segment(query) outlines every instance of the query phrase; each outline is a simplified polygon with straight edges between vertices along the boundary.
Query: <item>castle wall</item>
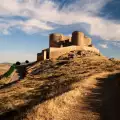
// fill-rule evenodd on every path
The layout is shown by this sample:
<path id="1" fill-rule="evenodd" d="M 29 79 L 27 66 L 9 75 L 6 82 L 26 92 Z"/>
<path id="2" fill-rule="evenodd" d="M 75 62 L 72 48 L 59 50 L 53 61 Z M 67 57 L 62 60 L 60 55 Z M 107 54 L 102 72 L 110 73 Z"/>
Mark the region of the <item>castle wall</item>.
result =
<path id="1" fill-rule="evenodd" d="M 49 37 L 49 47 L 57 47 L 55 48 L 60 47 L 63 45 L 64 46 L 69 46 L 69 45 L 71 41 L 71 37 L 62 35 L 63 34 L 56 33 L 55 34 L 51 34 Z M 69 43 L 69 44 L 68 45 L 68 43 Z"/>
<path id="2" fill-rule="evenodd" d="M 87 47 L 83 46 L 85 47 L 77 46 L 68 46 L 70 47 L 58 48 L 50 48 L 50 59 L 55 59 L 62 55 L 70 52 L 70 51 L 79 50 L 88 50 L 94 52 L 99 53 L 99 50 L 94 47 Z"/>
<path id="3" fill-rule="evenodd" d="M 84 40 L 84 45 L 87 46 L 92 45 L 92 41 L 91 38 L 87 37 L 85 37 Z"/>
<path id="4" fill-rule="evenodd" d="M 57 48 L 50 48 L 50 59 L 55 59 L 62 55 L 66 53 L 70 53 L 68 52 L 72 51 L 76 49 L 76 46 L 68 46 L 70 47 Z"/>
<path id="5" fill-rule="evenodd" d="M 43 56 L 42 53 L 38 53 L 37 56 L 37 61 L 42 61 L 43 60 Z"/>
<path id="6" fill-rule="evenodd" d="M 49 39 L 49 49 L 46 49 L 41 52 L 43 53 L 39 53 L 37 56 L 37 60 L 39 61 L 42 60 L 51 59 L 55 59 L 62 55 L 66 53 L 69 53 L 70 51 L 79 50 L 88 50 L 93 52 L 100 53 L 98 49 L 96 49 L 93 45 L 92 47 L 92 42 L 91 38 L 90 38 L 86 36 L 84 36 L 84 33 L 77 31 L 76 31 L 72 33 L 72 38 L 68 36 L 64 36 L 64 35 L 58 33 L 50 34 Z"/>
<path id="7" fill-rule="evenodd" d="M 70 43 L 71 41 L 71 37 L 67 36 L 63 36 L 62 34 L 62 37 L 61 41 L 69 40 Z"/>
<path id="8" fill-rule="evenodd" d="M 68 46 L 70 47 L 57 48 L 51 47 L 48 49 L 42 51 L 42 53 L 39 53 L 37 56 L 37 61 L 45 60 L 48 59 L 47 56 L 47 52 L 50 52 L 49 57 L 49 59 L 55 59 L 62 55 L 70 52 L 71 51 L 78 50 L 82 50 L 91 51 L 99 54 L 100 52 L 98 49 L 93 46 L 94 47 L 90 47 L 84 46 L 85 47 L 77 46 Z"/>
<path id="9" fill-rule="evenodd" d="M 60 48 L 61 46 L 65 47 L 73 45 L 80 46 L 84 47 L 82 46 L 88 46 L 92 45 L 92 41 L 91 38 L 90 38 L 86 36 L 84 36 L 84 33 L 77 31 L 76 31 L 72 33 L 72 38 L 68 36 L 64 36 L 64 35 L 58 33 L 50 34 L 49 39 L 49 47 L 53 47 Z"/>
<path id="10" fill-rule="evenodd" d="M 42 50 L 42 52 L 37 54 L 37 61 L 41 61 L 44 60 L 49 59 L 50 53 L 49 55 L 49 50 L 51 49 L 44 49 L 46 50 Z"/>
<path id="11" fill-rule="evenodd" d="M 46 60 L 47 58 L 47 51 L 45 50 L 42 51 L 43 56 L 43 60 Z"/>

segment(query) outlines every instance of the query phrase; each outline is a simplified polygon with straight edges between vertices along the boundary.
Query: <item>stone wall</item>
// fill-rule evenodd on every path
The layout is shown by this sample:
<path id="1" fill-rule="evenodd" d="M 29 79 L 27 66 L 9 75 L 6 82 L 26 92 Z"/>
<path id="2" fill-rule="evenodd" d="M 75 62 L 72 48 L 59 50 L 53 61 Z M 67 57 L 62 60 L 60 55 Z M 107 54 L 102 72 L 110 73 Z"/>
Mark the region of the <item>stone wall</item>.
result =
<path id="1" fill-rule="evenodd" d="M 78 46 L 82 46 L 80 47 L 87 46 L 88 46 L 92 44 L 91 42 L 92 42 L 91 38 L 88 37 L 84 35 L 84 33 L 77 31 L 76 31 L 72 33 L 72 38 L 68 36 L 64 36 L 63 34 L 58 33 L 50 34 L 49 39 L 49 47 L 51 47 L 60 48 L 61 46 L 65 47 L 73 45 Z"/>
<path id="2" fill-rule="evenodd" d="M 85 36 L 84 39 L 84 44 L 85 46 L 89 46 L 92 45 L 92 41 L 91 38 Z"/>
<path id="3" fill-rule="evenodd" d="M 47 49 L 42 50 L 42 52 L 37 54 L 37 61 L 39 61 L 49 59 L 50 54 L 49 51 L 50 49 L 49 48 Z"/>
<path id="4" fill-rule="evenodd" d="M 77 31 L 76 31 L 72 33 L 72 38 L 68 36 L 64 36 L 64 35 L 58 33 L 50 34 L 49 39 L 49 48 L 42 51 L 42 53 L 37 55 L 37 60 L 53 59 L 55 59 L 62 55 L 66 53 L 69 53 L 70 51 L 79 50 L 83 50 L 90 51 L 94 52 L 99 53 L 99 50 L 97 49 L 93 46 L 92 47 L 92 42 L 91 38 L 88 37 L 84 35 L 84 33 Z"/>
<path id="5" fill-rule="evenodd" d="M 42 61 L 43 60 L 43 56 L 42 53 L 38 53 L 37 56 L 37 61 Z"/>
<path id="6" fill-rule="evenodd" d="M 70 47 L 56 48 L 50 48 L 50 59 L 55 59 L 62 55 L 70 52 L 70 51 L 79 50 L 85 50 L 88 51 L 86 50 L 98 53 L 100 53 L 99 50 L 94 47 L 89 47 L 83 46 L 85 47 L 77 46 L 68 46 Z"/>
<path id="7" fill-rule="evenodd" d="M 55 48 L 59 47 L 64 46 L 69 46 L 69 44 L 71 41 L 71 37 L 62 35 L 63 34 L 55 33 L 54 34 L 50 34 L 49 39 L 49 47 L 57 47 Z"/>

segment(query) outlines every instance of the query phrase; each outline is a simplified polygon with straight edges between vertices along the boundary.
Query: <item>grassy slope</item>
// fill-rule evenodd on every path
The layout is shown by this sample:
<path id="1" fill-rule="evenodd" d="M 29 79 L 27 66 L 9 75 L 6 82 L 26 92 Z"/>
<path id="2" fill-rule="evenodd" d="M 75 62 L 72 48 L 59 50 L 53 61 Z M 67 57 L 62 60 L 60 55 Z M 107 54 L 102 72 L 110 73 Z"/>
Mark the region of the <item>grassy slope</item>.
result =
<path id="1" fill-rule="evenodd" d="M 10 66 L 10 64 L 2 64 L 1 62 L 0 67 L 0 77 L 2 75 L 9 70 Z M 7 82 L 9 82 L 9 78 L 3 78 L 5 79 L 0 79 L 0 86 L 6 83 Z"/>
<path id="2" fill-rule="evenodd" d="M 69 118 L 69 119 L 73 120 L 72 116 L 76 116 L 78 115 L 73 115 L 72 114 L 70 118 L 68 117 L 72 112 L 70 112 L 71 106 L 76 108 L 75 103 L 77 98 L 79 95 L 79 97 L 88 92 L 89 94 L 89 91 L 83 89 L 85 88 L 87 82 L 87 84 L 90 88 L 92 87 L 88 85 L 90 80 L 89 79 L 94 75 L 99 75 L 104 73 L 105 72 L 113 72 L 117 70 L 120 70 L 120 62 L 112 61 L 110 61 L 106 58 L 102 56 L 94 55 L 93 55 L 89 57 L 85 57 L 81 58 L 78 56 L 74 59 L 67 61 L 53 61 L 55 62 L 49 61 L 45 61 L 38 63 L 32 67 L 28 70 L 29 73 L 25 79 L 9 87 L 0 90 L 0 118 L 3 120 L 9 119 L 7 120 L 19 119 L 17 120 L 24 118 L 31 120 L 38 120 L 36 119 L 43 120 L 63 120 Z M 89 117 L 93 116 L 94 113 L 89 113 Z M 94 89 L 94 84 L 96 83 L 93 78 L 93 86 L 92 86 Z M 83 108 L 81 108 L 83 111 L 85 106 L 82 103 Z M 81 119 L 85 118 L 84 114 Z M 74 108 L 74 110 L 78 111 L 79 110 Z M 88 80 L 85 82 L 85 86 L 84 83 L 85 80 Z M 77 114 L 77 112 L 73 112 L 75 114 Z M 76 120 L 79 118 L 75 117 Z M 97 116 L 94 117 L 97 119 Z"/>
<path id="3" fill-rule="evenodd" d="M 0 75 L 1 75 L 7 71 L 10 67 L 10 65 L 8 64 L 0 64 Z"/>

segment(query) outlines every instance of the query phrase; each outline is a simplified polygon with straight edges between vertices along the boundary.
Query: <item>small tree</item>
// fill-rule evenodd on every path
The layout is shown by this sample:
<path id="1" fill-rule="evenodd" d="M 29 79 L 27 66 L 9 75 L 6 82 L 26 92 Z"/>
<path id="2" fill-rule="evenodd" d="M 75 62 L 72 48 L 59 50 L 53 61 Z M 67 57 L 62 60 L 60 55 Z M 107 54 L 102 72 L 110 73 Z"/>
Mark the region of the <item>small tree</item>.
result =
<path id="1" fill-rule="evenodd" d="M 16 63 L 16 65 L 20 65 L 21 64 L 18 60 Z"/>
<path id="2" fill-rule="evenodd" d="M 29 63 L 28 59 L 27 61 L 26 59 L 25 63 Z"/>

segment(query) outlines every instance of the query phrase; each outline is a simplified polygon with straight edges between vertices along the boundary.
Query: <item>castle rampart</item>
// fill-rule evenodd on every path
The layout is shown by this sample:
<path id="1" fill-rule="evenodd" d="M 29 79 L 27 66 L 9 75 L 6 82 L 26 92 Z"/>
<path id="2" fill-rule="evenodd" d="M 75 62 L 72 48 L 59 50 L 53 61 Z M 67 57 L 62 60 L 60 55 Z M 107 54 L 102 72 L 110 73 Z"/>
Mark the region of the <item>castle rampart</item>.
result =
<path id="1" fill-rule="evenodd" d="M 62 35 L 64 34 L 56 33 L 50 34 L 49 39 L 49 48 L 41 51 L 43 52 L 41 54 L 40 52 L 37 56 L 37 60 L 39 61 L 40 60 L 51 59 L 55 59 L 62 55 L 63 54 L 67 53 L 74 50 L 87 50 L 92 51 L 98 53 L 99 53 L 99 50 L 95 48 L 92 44 L 92 42 L 91 38 L 88 37 L 84 35 L 84 33 L 77 31 L 76 31 L 72 33 L 72 37 L 66 36 Z"/>

